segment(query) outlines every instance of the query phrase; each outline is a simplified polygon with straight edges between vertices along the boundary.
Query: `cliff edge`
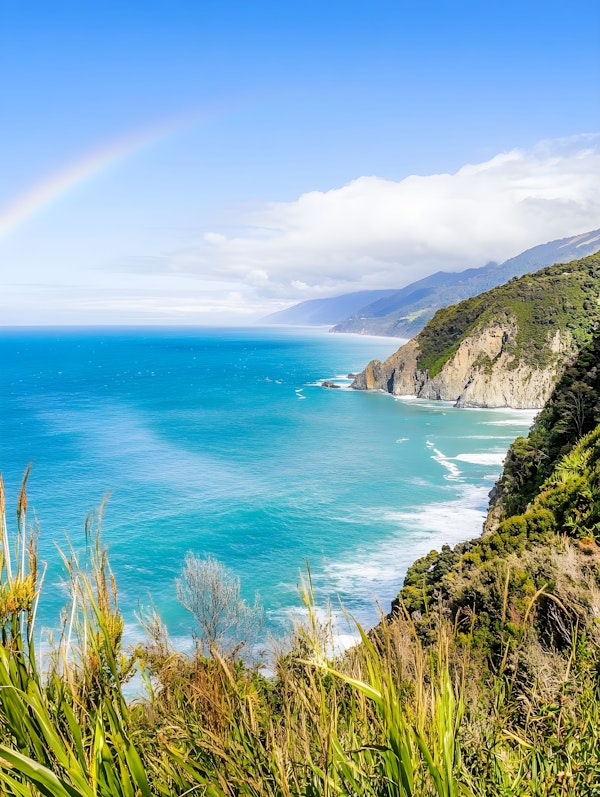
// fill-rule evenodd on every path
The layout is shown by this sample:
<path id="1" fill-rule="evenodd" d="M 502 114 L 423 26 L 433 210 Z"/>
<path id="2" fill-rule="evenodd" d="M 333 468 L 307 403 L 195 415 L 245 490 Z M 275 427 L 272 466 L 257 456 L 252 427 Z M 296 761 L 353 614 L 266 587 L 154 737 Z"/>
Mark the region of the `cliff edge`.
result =
<path id="1" fill-rule="evenodd" d="M 579 350 L 589 342 L 600 318 L 600 256 L 596 254 L 567 264 L 558 264 L 509 282 L 480 295 L 439 311 L 420 333 L 383 362 L 373 360 L 354 380 L 352 388 L 362 390 L 380 390 L 396 395 L 412 395 L 420 398 L 451 401 L 462 407 L 490 407 L 539 408 L 543 406 L 566 367 L 575 359 Z"/>

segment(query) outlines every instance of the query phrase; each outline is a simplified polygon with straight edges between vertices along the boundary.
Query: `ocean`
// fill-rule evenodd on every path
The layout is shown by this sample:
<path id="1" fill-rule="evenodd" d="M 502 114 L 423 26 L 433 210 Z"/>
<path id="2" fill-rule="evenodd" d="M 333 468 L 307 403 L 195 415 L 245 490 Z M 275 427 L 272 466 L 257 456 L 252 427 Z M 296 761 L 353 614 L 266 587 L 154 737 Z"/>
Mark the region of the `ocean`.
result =
<path id="1" fill-rule="evenodd" d="M 40 524 L 40 557 L 48 564 L 39 616 L 42 628 L 57 628 L 67 597 L 59 549 L 85 550 L 84 519 L 107 499 L 102 527 L 130 640 L 142 636 L 136 618 L 152 603 L 164 619 L 176 643 L 184 648 L 192 638 L 194 620 L 177 601 L 175 583 L 187 552 L 215 557 L 239 577 L 247 600 L 259 593 L 269 634 L 283 635 L 302 611 L 298 588 L 308 564 L 319 603 L 331 602 L 343 637 L 342 608 L 368 627 L 397 594 L 408 564 L 429 551 L 479 534 L 489 494 L 511 440 L 528 430 L 533 412 L 455 409 L 449 404 L 352 391 L 346 375 L 362 369 L 371 358 L 384 359 L 400 345 L 396 339 L 327 334 L 321 330 L 269 328 L 224 329 L 156 328 L 0 329 L 0 466 L 6 487 L 8 525 L 14 532 L 17 497 L 25 465 L 33 463 L 28 485 L 29 519 Z M 324 379 L 334 379 L 343 389 L 322 389 Z"/>

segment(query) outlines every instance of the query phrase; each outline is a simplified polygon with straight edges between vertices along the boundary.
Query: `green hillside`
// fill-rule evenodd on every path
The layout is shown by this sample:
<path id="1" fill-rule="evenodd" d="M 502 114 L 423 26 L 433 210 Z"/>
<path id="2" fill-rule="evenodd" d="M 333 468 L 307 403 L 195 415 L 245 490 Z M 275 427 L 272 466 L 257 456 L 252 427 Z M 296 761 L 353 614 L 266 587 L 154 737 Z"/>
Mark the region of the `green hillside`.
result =
<path id="1" fill-rule="evenodd" d="M 599 606 L 595 605 L 600 585 L 600 548 L 595 540 L 600 540 L 600 426 L 597 426 L 552 464 L 552 473 L 541 485 L 522 513 L 507 515 L 493 532 L 450 549 L 445 545 L 441 553 L 433 552 L 414 563 L 408 571 L 400 596 L 400 603 L 411 612 L 419 612 L 425 618 L 429 602 L 438 601 L 456 620 L 463 613 L 477 617 L 471 628 L 482 648 L 493 657 L 504 655 L 507 642 L 520 639 L 525 630 L 524 621 L 535 604 L 536 624 L 527 630 L 530 637 L 558 652 L 570 648 L 575 624 L 579 633 L 595 633 Z"/>
<path id="2" fill-rule="evenodd" d="M 600 318 L 600 255 L 596 254 L 567 264 L 557 264 L 509 282 L 480 295 L 438 311 L 416 338 L 420 348 L 419 369 L 428 369 L 430 377 L 434 377 L 457 350 L 463 340 L 496 321 L 504 323 L 513 319 L 517 326 L 516 335 L 507 342 L 507 349 L 514 357 L 514 367 L 521 363 L 543 365 L 551 355 L 547 345 L 550 332 L 568 330 L 577 346 L 583 346 L 591 340 L 593 331 Z"/>
<path id="3" fill-rule="evenodd" d="M 543 409 L 539 413 L 528 436 L 517 438 L 510 448 L 504 466 L 503 473 L 494 491 L 491 503 L 492 514 L 499 520 L 507 516 L 522 512 L 554 469 L 561 456 L 566 455 L 579 438 L 593 430 L 600 421 L 600 336 L 597 336 L 581 350 L 576 360 L 566 370 Z"/>
<path id="4" fill-rule="evenodd" d="M 429 553 L 410 566 L 391 615 L 409 615 L 420 638 L 434 644 L 441 624 L 450 623 L 455 630 L 456 656 L 461 649 L 469 655 L 472 678 L 502 689 L 501 733 L 522 745 L 532 745 L 530 777 L 542 779 L 536 784 L 523 782 L 504 792 L 488 786 L 490 794 L 597 794 L 600 782 L 600 741 L 597 723 L 600 713 L 600 461 L 600 335 L 585 346 L 556 387 L 527 438 L 519 438 L 511 448 L 493 502 L 501 521 L 481 538 Z M 548 755 L 562 762 L 555 780 L 549 776 Z"/>
<path id="5" fill-rule="evenodd" d="M 593 580 L 600 581 L 596 557 L 600 552 L 600 474 L 600 333 L 585 345 L 554 388 L 552 395 L 538 415 L 528 436 L 517 438 L 509 450 L 501 476 L 493 491 L 490 514 L 494 515 L 493 530 L 476 540 L 463 543 L 451 550 L 448 546 L 417 561 L 408 571 L 400 599 L 409 610 L 423 612 L 434 594 L 454 616 L 466 607 L 478 612 L 477 628 L 488 628 L 492 646 L 497 643 L 499 602 L 491 599 L 489 589 L 500 589 L 498 573 L 507 572 L 503 601 L 508 601 L 516 578 L 519 589 L 533 594 L 545 584 L 544 590 L 559 588 L 560 579 L 552 568 L 560 566 L 562 553 L 569 552 L 569 565 L 576 574 L 580 564 L 593 571 Z M 596 622 L 582 596 L 578 607 L 584 609 L 578 619 L 581 628 Z M 578 611 L 570 597 L 562 601 L 571 622 Z M 524 565 L 538 559 L 536 575 L 532 569 L 524 576 Z M 593 584 L 583 580 L 590 600 Z M 565 615 L 563 631 L 572 626 Z M 544 632 L 539 626 L 535 633 Z"/>

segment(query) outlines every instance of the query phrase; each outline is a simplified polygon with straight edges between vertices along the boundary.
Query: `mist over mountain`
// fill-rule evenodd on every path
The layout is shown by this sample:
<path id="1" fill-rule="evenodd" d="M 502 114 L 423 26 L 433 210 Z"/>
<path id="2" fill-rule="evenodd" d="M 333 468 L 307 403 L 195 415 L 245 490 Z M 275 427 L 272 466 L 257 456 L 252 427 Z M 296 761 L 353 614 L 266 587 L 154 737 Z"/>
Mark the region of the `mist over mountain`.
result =
<path id="1" fill-rule="evenodd" d="M 500 264 L 491 262 L 482 267 L 456 272 L 439 271 L 399 289 L 359 292 L 321 299 L 309 300 L 265 317 L 261 321 L 268 324 L 333 325 L 332 331 L 410 338 L 418 333 L 439 309 L 476 295 L 502 284 L 510 279 L 558 262 L 568 262 L 600 251 L 600 228 L 586 233 L 551 241 L 529 249 Z"/>

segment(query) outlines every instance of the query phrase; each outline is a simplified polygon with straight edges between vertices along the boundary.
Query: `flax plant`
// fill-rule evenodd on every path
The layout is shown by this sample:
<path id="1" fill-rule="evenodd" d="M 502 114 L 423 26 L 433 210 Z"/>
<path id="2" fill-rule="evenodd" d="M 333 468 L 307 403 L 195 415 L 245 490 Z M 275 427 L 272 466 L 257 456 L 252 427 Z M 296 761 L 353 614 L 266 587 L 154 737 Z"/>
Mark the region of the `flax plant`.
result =
<path id="1" fill-rule="evenodd" d="M 2 624 L 2 644 L 0 648 L 0 780 L 3 794 L 25 797 L 43 794 L 52 797 L 152 797 L 143 763 L 129 735 L 128 710 L 121 687 L 126 671 L 119 656 L 122 621 L 109 591 L 110 576 L 105 553 L 97 537 L 91 558 L 91 573 L 86 573 L 74 559 L 69 570 L 74 601 L 79 598 L 81 636 L 77 653 L 70 662 L 63 643 L 55 662 L 62 662 L 62 667 L 54 666 L 45 680 L 35 665 L 34 638 L 35 609 L 38 593 L 36 535 L 27 533 L 26 520 L 27 500 L 26 489 L 27 469 L 18 500 L 16 563 L 14 571 L 11 566 L 8 530 L 6 526 L 4 490 L 0 480 L 0 515 L 2 519 L 2 582 L 0 586 L 0 607 Z"/>
<path id="2" fill-rule="evenodd" d="M 37 551 L 37 531 L 34 527 L 27 533 L 26 521 L 27 503 L 26 484 L 30 469 L 28 465 L 23 479 L 18 499 L 17 518 L 17 539 L 15 551 L 11 550 L 6 515 L 5 491 L 1 474 L 0 477 L 0 521 L 1 525 L 0 578 L 0 621 L 2 645 L 20 659 L 23 665 L 35 672 L 36 664 L 34 645 L 34 629 L 39 593 L 44 576 L 38 572 Z"/>
<path id="3" fill-rule="evenodd" d="M 428 662 L 417 637 L 411 640 L 415 650 L 416 676 L 411 695 L 404 693 L 391 656 L 357 625 L 361 639 L 361 652 L 366 672 L 364 679 L 357 678 L 330 666 L 326 670 L 364 696 L 375 707 L 375 717 L 380 735 L 379 743 L 349 748 L 338 739 L 335 744 L 335 765 L 343 772 L 347 782 L 353 782 L 356 794 L 383 795 L 387 797 L 415 797 L 427 794 L 448 797 L 472 794 L 464 780 L 457 734 L 465 711 L 462 699 L 458 694 L 450 673 L 448 655 L 448 641 L 441 630 L 438 648 Z M 368 717 L 364 712 L 357 724 L 363 734 Z M 366 783 L 364 776 L 371 773 Z"/>
<path id="4" fill-rule="evenodd" d="M 157 614 L 149 618 L 150 642 L 133 654 L 123 651 L 123 621 L 118 607 L 116 586 L 100 536 L 101 513 L 86 522 L 87 555 L 69 549 L 64 557 L 70 600 L 61 637 L 44 672 L 36 665 L 34 645 L 35 611 L 43 577 L 37 558 L 37 534 L 26 528 L 27 496 L 23 480 L 13 550 L 5 518 L 4 489 L 0 478 L 0 604 L 2 631 L 0 650 L 0 793 L 12 797 L 305 797 L 560 797 L 600 795 L 600 672 L 597 637 L 583 635 L 575 625 L 567 654 L 552 653 L 558 685 L 553 691 L 529 677 L 524 664 L 532 652 L 534 608 L 540 600 L 567 611 L 543 587 L 528 598 L 520 633 L 494 671 L 485 664 L 484 651 L 472 658 L 477 617 L 470 615 L 471 632 L 458 634 L 459 620 L 452 625 L 440 607 L 428 610 L 427 637 L 422 637 L 407 613 L 384 619 L 368 634 L 357 624 L 359 644 L 343 653 L 336 651 L 330 615 L 317 610 L 310 570 L 301 590 L 308 621 L 296 630 L 286 650 L 276 656 L 268 677 L 232 654 L 199 647 L 189 656 L 175 651 Z M 133 702 L 126 701 L 123 688 L 138 661 L 148 694 Z M 499 616 L 508 629 L 508 569 L 500 599 Z"/>

